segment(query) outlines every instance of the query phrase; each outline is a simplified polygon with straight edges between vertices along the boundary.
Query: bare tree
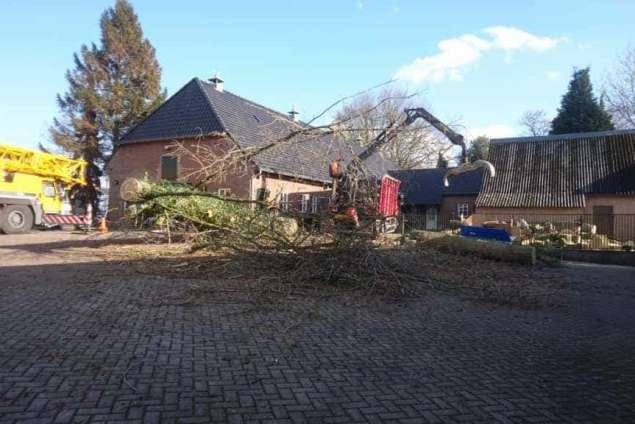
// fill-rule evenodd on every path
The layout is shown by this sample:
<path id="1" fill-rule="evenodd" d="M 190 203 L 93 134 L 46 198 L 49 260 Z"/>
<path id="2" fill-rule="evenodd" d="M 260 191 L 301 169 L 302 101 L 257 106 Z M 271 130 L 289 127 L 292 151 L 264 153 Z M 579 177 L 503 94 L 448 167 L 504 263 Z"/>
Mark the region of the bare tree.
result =
<path id="1" fill-rule="evenodd" d="M 545 111 L 540 109 L 538 110 L 534 110 L 526 111 L 522 116 L 519 122 L 520 125 L 524 127 L 526 135 L 535 136 L 541 136 L 548 135 L 550 130 L 551 124 L 549 120 L 547 119 Z"/>
<path id="2" fill-rule="evenodd" d="M 403 119 L 404 109 L 417 106 L 421 101 L 415 96 L 395 87 L 389 87 L 376 94 L 369 93 L 358 97 L 343 105 L 336 115 L 336 121 L 342 124 L 346 130 L 343 134 L 351 141 L 358 141 L 364 145 L 371 143 L 378 134 L 384 129 L 392 126 Z M 448 150 L 448 146 L 434 129 L 429 124 L 419 121 L 402 130 L 396 138 L 382 148 L 384 155 L 403 169 L 410 169 L 425 166 L 434 166 L 440 153 Z"/>
<path id="3" fill-rule="evenodd" d="M 607 77 L 604 90 L 604 96 L 608 110 L 612 115 L 615 126 L 620 129 L 635 128 L 635 45 L 626 50 L 624 54 L 618 58 L 615 68 L 610 73 Z"/>

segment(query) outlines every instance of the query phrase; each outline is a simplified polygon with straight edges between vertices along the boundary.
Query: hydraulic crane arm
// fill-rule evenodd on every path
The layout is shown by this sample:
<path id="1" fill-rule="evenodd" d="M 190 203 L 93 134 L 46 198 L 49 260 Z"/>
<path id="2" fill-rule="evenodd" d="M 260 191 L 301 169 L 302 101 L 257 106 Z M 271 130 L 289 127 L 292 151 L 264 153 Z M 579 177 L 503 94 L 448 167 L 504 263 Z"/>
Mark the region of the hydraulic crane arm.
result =
<path id="1" fill-rule="evenodd" d="M 412 123 L 418 118 L 424 119 L 426 121 L 436 129 L 446 136 L 450 141 L 453 144 L 460 146 L 462 150 L 461 155 L 461 161 L 466 162 L 466 147 L 463 135 L 457 133 L 437 118 L 423 107 L 419 107 L 417 108 L 409 109 L 405 110 L 408 115 L 413 117 L 411 121 Z"/>
<path id="2" fill-rule="evenodd" d="M 420 118 L 426 121 L 435 128 L 445 135 L 452 143 L 461 147 L 462 150 L 461 157 L 463 163 L 466 159 L 466 147 L 463 136 L 454 131 L 424 108 L 420 107 L 416 108 L 410 108 L 405 110 L 406 117 L 401 122 L 390 127 L 381 132 L 371 144 L 366 147 L 363 151 L 358 154 L 356 159 L 361 162 L 371 156 L 384 145 L 393 139 L 406 127 L 410 125 Z"/>
<path id="3" fill-rule="evenodd" d="M 463 136 L 454 131 L 424 108 L 406 108 L 404 118 L 385 129 L 362 151 L 352 158 L 345 170 L 340 168 L 341 161 L 333 161 L 329 168 L 329 173 L 332 178 L 332 200 L 337 210 L 342 211 L 356 204 L 356 194 L 359 189 L 358 182 L 365 179 L 359 177 L 362 162 L 374 154 L 383 146 L 392 140 L 406 127 L 412 124 L 419 118 L 423 119 L 447 137 L 452 143 L 461 147 L 461 164 L 454 168 L 449 169 L 444 176 L 444 185 L 449 186 L 449 178 L 463 173 L 482 168 L 486 169 L 490 176 L 494 178 L 495 170 L 491 163 L 483 160 L 478 160 L 471 164 L 466 162 L 467 158 L 465 141 Z"/>

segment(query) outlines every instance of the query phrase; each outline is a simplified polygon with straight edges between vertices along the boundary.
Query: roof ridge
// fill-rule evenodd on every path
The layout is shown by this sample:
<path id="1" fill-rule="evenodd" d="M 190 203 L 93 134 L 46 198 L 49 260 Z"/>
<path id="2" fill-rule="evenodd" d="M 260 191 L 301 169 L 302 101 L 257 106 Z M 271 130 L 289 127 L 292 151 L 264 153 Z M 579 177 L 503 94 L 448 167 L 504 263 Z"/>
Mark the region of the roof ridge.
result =
<path id="1" fill-rule="evenodd" d="M 220 115 L 216 111 L 212 102 L 203 86 L 202 87 L 203 82 L 197 76 L 192 80 L 195 80 L 205 99 L 207 104 L 209 107 L 211 112 L 215 117 L 218 121 L 223 129 L 223 131 L 229 134 L 228 126 L 223 122 Z"/>
<path id="2" fill-rule="evenodd" d="M 432 171 L 436 171 L 440 172 L 445 171 L 456 168 L 458 168 L 458 164 L 457 166 L 449 166 L 446 168 L 437 167 L 425 168 L 420 168 L 402 169 L 396 170 L 393 172 L 419 172 Z M 480 169 L 478 169 L 469 171 L 468 172 L 478 171 Z"/>
<path id="3" fill-rule="evenodd" d="M 253 106 L 260 108 L 266 111 L 270 112 L 275 115 L 278 115 L 283 118 L 290 123 L 303 126 L 310 126 L 302 121 L 297 121 L 291 120 L 287 114 L 278 111 L 246 98 L 233 92 L 229 90 L 223 90 L 223 94 L 224 93 L 231 95 L 245 102 L 249 103 Z M 211 84 L 196 78 L 200 83 L 212 86 Z"/>
<path id="4" fill-rule="evenodd" d="M 574 133 L 558 134 L 543 136 L 524 136 L 518 137 L 494 138 L 491 139 L 491 143 L 501 144 L 506 143 L 522 143 L 537 142 L 563 140 L 573 140 L 585 138 L 593 138 L 620 135 L 628 135 L 635 134 L 635 128 L 633 129 L 611 130 L 604 131 L 588 132 Z"/>

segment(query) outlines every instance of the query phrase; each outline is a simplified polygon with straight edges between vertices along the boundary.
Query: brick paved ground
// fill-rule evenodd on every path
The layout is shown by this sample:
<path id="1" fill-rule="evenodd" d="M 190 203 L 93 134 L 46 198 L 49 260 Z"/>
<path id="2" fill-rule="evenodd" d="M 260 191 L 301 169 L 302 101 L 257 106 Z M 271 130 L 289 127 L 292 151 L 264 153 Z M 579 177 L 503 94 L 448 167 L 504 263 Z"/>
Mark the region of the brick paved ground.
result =
<path id="1" fill-rule="evenodd" d="M 635 422 L 635 273 L 632 269 L 574 266 L 554 271 L 575 281 L 559 292 L 559 307 L 530 311 L 480 304 L 437 294 L 405 304 L 349 304 L 334 300 L 295 299 L 276 309 L 239 301 L 224 291 L 195 302 L 187 295 L 199 281 L 123 273 L 121 267 L 86 263 L 63 265 L 61 260 L 22 259 L 5 241 L 5 250 L 0 246 L 0 417 L 0 423 L 93 422 L 175 422 L 334 423 L 391 422 L 400 423 L 491 422 L 514 423 L 568 422 Z M 50 253 L 44 244 L 24 250 L 48 259 Z"/>

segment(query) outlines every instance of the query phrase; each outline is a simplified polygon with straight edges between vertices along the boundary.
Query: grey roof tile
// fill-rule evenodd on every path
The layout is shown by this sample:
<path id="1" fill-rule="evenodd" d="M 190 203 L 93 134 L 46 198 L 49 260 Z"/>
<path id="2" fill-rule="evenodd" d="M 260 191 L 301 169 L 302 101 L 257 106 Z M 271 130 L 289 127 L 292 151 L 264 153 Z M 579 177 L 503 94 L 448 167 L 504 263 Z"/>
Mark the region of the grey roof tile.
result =
<path id="1" fill-rule="evenodd" d="M 220 133 L 229 134 L 243 150 L 262 146 L 272 140 L 276 140 L 302 128 L 305 124 L 298 121 L 291 121 L 286 114 L 280 113 L 225 90 L 219 91 L 211 84 L 195 78 L 170 98 L 152 114 L 127 134 L 121 138 L 118 145 L 154 140 L 175 139 L 183 137 Z M 328 136 L 320 136 L 281 144 L 260 153 L 253 158 L 254 163 L 264 171 L 300 178 L 329 183 L 328 164 L 333 159 L 343 159 L 346 163 L 352 156 L 352 152 L 359 152 L 362 146 L 353 146 Z M 372 174 L 381 175 L 398 167 L 377 153 L 364 163 Z"/>
<path id="2" fill-rule="evenodd" d="M 210 134 L 223 132 L 224 128 L 218 117 L 213 111 L 209 102 L 204 94 L 200 89 L 197 79 L 193 79 L 169 98 L 158 108 L 130 131 L 120 138 L 117 145 L 127 144 L 140 142 L 202 136 Z"/>

